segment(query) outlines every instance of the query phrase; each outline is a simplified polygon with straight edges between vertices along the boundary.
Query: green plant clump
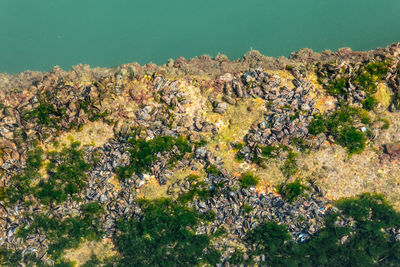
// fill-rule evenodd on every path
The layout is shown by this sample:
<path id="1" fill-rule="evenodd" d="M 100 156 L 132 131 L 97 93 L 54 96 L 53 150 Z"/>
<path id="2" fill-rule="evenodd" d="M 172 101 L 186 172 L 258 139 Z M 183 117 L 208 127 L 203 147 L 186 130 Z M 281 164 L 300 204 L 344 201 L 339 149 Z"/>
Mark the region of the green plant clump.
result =
<path id="1" fill-rule="evenodd" d="M 333 95 L 342 95 L 346 93 L 345 88 L 347 83 L 347 79 L 343 77 L 344 78 L 339 78 L 334 80 L 330 80 L 328 83 L 327 89 L 328 93 L 332 94 Z"/>
<path id="2" fill-rule="evenodd" d="M 279 225 L 273 222 L 264 222 L 254 229 L 251 229 L 246 235 L 244 240 L 247 245 L 249 249 L 248 253 L 251 258 L 258 256 L 264 255 L 265 259 L 264 261 L 260 262 L 263 266 L 295 266 L 293 261 L 290 256 L 294 242 L 291 242 L 289 233 L 288 233 L 285 225 Z"/>
<path id="3" fill-rule="evenodd" d="M 82 206 L 81 211 L 82 215 L 78 216 L 68 217 L 62 220 L 55 216 L 49 217 L 49 215 L 39 214 L 33 214 L 32 217 L 34 218 L 33 222 L 29 227 L 21 229 L 18 233 L 18 237 L 26 238 L 30 234 L 38 232 L 44 234 L 50 242 L 48 253 L 55 259 L 60 259 L 64 250 L 66 249 L 79 247 L 78 246 L 83 239 L 92 240 L 100 240 L 103 233 L 100 229 L 100 221 L 99 217 L 105 212 L 102 206 L 96 202 L 92 202 Z"/>
<path id="4" fill-rule="evenodd" d="M 389 64 L 388 60 L 383 62 L 370 62 L 358 71 L 353 81 L 355 85 L 362 88 L 367 94 L 369 96 L 374 93 L 375 93 L 377 88 L 376 83 L 384 79 L 389 70 Z"/>
<path id="5" fill-rule="evenodd" d="M 284 163 L 280 168 L 281 171 L 284 176 L 284 177 L 289 178 L 293 175 L 294 175 L 299 171 L 296 159 L 298 155 L 298 154 L 292 151 L 289 151 L 286 159 Z"/>
<path id="6" fill-rule="evenodd" d="M 229 263 L 233 265 L 239 265 L 243 263 L 244 261 L 244 252 L 242 250 L 236 249 L 234 253 L 233 253 L 229 259 Z"/>
<path id="7" fill-rule="evenodd" d="M 217 168 L 215 165 L 209 165 L 211 166 L 207 167 L 206 171 L 209 175 L 210 174 L 217 176 L 221 175 L 221 173 Z"/>
<path id="8" fill-rule="evenodd" d="M 291 202 L 295 201 L 298 197 L 302 195 L 307 188 L 308 187 L 302 184 L 300 179 L 296 179 L 295 181 L 290 183 L 284 184 L 280 184 L 277 188 L 277 192 L 282 195 L 283 198 L 287 201 Z"/>
<path id="9" fill-rule="evenodd" d="M 19 201 L 24 201 L 25 197 L 29 196 L 35 192 L 35 189 L 32 185 L 32 181 L 39 178 L 39 170 L 43 164 L 43 158 L 44 151 L 40 148 L 34 148 L 27 153 L 27 157 L 26 166 L 23 170 L 22 173 L 12 176 L 10 180 L 10 185 L 5 191 L 4 197 L 10 204 L 14 204 Z"/>
<path id="10" fill-rule="evenodd" d="M 118 230 L 115 237 L 115 244 L 122 257 L 120 266 L 194 266 L 205 264 L 214 265 L 220 261 L 220 252 L 215 249 L 211 244 L 210 237 L 204 234 L 196 234 L 196 228 L 201 221 L 201 216 L 195 211 L 184 206 L 173 203 L 170 199 L 159 199 L 152 201 L 144 201 L 140 202 L 141 208 L 143 212 L 143 218 L 139 221 L 133 218 L 121 221 L 118 226 Z"/>
<path id="11" fill-rule="evenodd" d="M 248 188 L 252 186 L 256 186 L 259 184 L 260 180 L 260 178 L 252 173 L 251 172 L 247 172 L 243 174 L 242 174 L 240 178 L 240 186 L 243 188 Z"/>
<path id="12" fill-rule="evenodd" d="M 241 209 L 243 210 L 241 211 L 245 214 L 246 214 L 250 213 L 253 209 L 252 206 L 248 204 L 244 204 Z"/>
<path id="13" fill-rule="evenodd" d="M 363 100 L 362 104 L 363 108 L 369 111 L 373 110 L 376 106 L 377 106 L 378 102 L 373 96 L 367 96 L 365 100 Z"/>
<path id="14" fill-rule="evenodd" d="M 397 228 L 400 226 L 400 214 L 395 211 L 387 202 L 382 195 L 373 195 L 366 193 L 357 197 L 345 198 L 337 202 L 337 206 L 340 210 L 342 214 L 332 214 L 326 218 L 325 223 L 326 227 L 321 230 L 316 237 L 311 239 L 305 246 L 303 250 L 314 264 L 314 265 L 333 266 L 340 264 L 346 266 L 398 266 L 400 263 L 400 242 L 393 239 L 390 236 L 384 229 Z M 354 220 L 353 226 L 339 226 L 336 222 L 342 217 Z"/>
<path id="15" fill-rule="evenodd" d="M 266 146 L 257 145 L 257 149 L 261 152 L 259 154 L 255 152 L 252 158 L 252 161 L 262 167 L 265 167 L 265 162 L 270 159 L 276 158 L 278 157 L 278 153 L 283 149 L 284 151 L 286 148 L 285 146 L 281 146 L 265 145 Z"/>
<path id="16" fill-rule="evenodd" d="M 79 142 L 73 142 L 70 147 L 63 148 L 60 152 L 50 152 L 46 154 L 39 147 L 29 151 L 25 167 L 21 173 L 12 177 L 10 181 L 11 185 L 5 190 L 5 198 L 10 204 L 14 204 L 19 201 L 25 202 L 26 197 L 33 195 L 41 200 L 43 204 L 49 205 L 50 203 L 54 203 L 58 204 L 68 199 L 68 196 L 75 197 L 83 189 L 86 184 L 87 178 L 86 172 L 92 165 L 85 162 L 83 155 L 83 151 L 79 149 Z M 46 156 L 50 163 L 46 166 L 45 171 L 48 177 L 44 178 L 39 173 L 39 169 L 43 167 L 43 161 Z M 36 185 L 34 181 L 39 181 Z"/>
<path id="17" fill-rule="evenodd" d="M 376 92 L 377 88 L 376 83 L 384 79 L 389 70 L 390 63 L 388 60 L 383 62 L 370 62 L 364 65 L 355 73 L 354 77 L 352 77 L 348 74 L 341 74 L 341 77 L 329 80 L 326 86 L 327 92 L 332 95 L 344 95 L 347 93 L 345 89 L 347 87 L 347 83 L 350 82 L 360 89 L 366 93 L 367 97 L 371 97 Z M 367 101 L 366 106 L 370 108 L 369 104 L 373 104 L 371 99 Z M 331 75 L 328 75 L 328 78 L 331 78 Z M 318 73 L 320 77 L 322 73 Z"/>
<path id="18" fill-rule="evenodd" d="M 343 129 L 342 129 L 337 139 L 338 144 L 345 146 L 348 150 L 350 154 L 359 153 L 361 153 L 364 149 L 366 145 L 366 139 L 365 134 L 361 131 L 353 127 L 347 127 Z"/>
<path id="19" fill-rule="evenodd" d="M 178 150 L 178 153 L 172 155 L 167 164 L 172 165 L 182 158 L 187 153 L 191 152 L 192 148 L 189 144 L 186 138 L 181 136 L 176 138 L 171 136 L 158 136 L 151 140 L 147 141 L 143 139 L 136 139 L 137 133 L 136 131 L 133 137 L 129 139 L 130 146 L 127 150 L 130 154 L 130 164 L 127 166 L 121 166 L 117 171 L 120 179 L 125 179 L 131 177 L 134 173 L 138 174 L 146 172 L 150 172 L 151 165 L 158 159 L 158 154 L 162 154 L 171 151 L 175 146 Z"/>
<path id="20" fill-rule="evenodd" d="M 45 264 L 38 258 L 32 253 L 24 253 L 23 255 L 21 250 L 13 250 L 2 248 L 0 246 L 0 266 L 4 266 L 11 267 L 18 266 L 22 262 L 28 266 L 37 266 L 50 267 L 50 265 Z"/>
<path id="21" fill-rule="evenodd" d="M 390 125 L 390 121 L 386 118 L 379 118 L 377 121 L 383 122 L 383 126 L 382 124 L 381 128 L 383 130 L 389 129 Z"/>
<path id="22" fill-rule="evenodd" d="M 236 150 L 238 150 L 242 149 L 245 145 L 245 143 L 241 142 L 235 142 L 231 144 L 232 148 Z"/>
<path id="23" fill-rule="evenodd" d="M 43 102 L 38 106 L 32 110 L 23 114 L 22 118 L 25 120 L 31 120 L 35 118 L 37 118 L 37 123 L 46 126 L 46 127 L 51 128 L 60 129 L 59 123 L 60 123 L 62 117 L 65 113 L 64 109 L 57 110 L 52 104 L 48 104 Z"/>
<path id="24" fill-rule="evenodd" d="M 360 153 L 365 149 L 367 139 L 365 133 L 353 126 L 358 121 L 369 125 L 370 121 L 367 113 L 358 108 L 342 105 L 335 111 L 324 116 L 326 117 L 318 116 L 314 117 L 309 127 L 309 132 L 314 135 L 324 132 L 333 136 L 337 143 L 347 148 L 349 155 Z"/>
<path id="25" fill-rule="evenodd" d="M 68 199 L 68 196 L 76 196 L 85 187 L 87 179 L 86 171 L 91 167 L 91 164 L 86 163 L 83 157 L 83 151 L 78 149 L 80 142 L 73 142 L 69 148 L 63 148 L 61 152 L 50 152 L 48 155 L 50 162 L 47 168 L 48 179 L 42 179 L 37 186 L 37 195 L 43 203 L 48 204 L 53 202 L 58 204 Z"/>
<path id="26" fill-rule="evenodd" d="M 400 225 L 400 214 L 393 209 L 381 195 L 373 195 L 366 193 L 359 196 L 339 200 L 336 204 L 340 211 L 329 214 L 325 219 L 325 226 L 316 235 L 311 237 L 307 242 L 299 243 L 292 241 L 284 225 L 279 225 L 273 222 L 265 222 L 248 232 L 244 240 L 248 249 L 247 253 L 250 258 L 247 263 L 251 264 L 256 256 L 264 255 L 264 260 L 259 264 L 269 266 L 396 266 L 400 265 L 400 242 L 395 240 L 390 233 L 390 229 L 398 229 Z M 352 224 L 340 223 L 342 221 L 352 221 Z"/>
<path id="27" fill-rule="evenodd" d="M 195 175 L 191 175 L 186 179 L 191 183 L 189 191 L 182 194 L 178 197 L 178 202 L 183 203 L 190 202 L 188 201 L 193 201 L 195 197 L 196 197 L 202 200 L 205 200 L 210 198 L 212 192 L 210 191 L 208 187 L 204 181 L 198 181 L 200 180 L 200 176 Z"/>
<path id="28" fill-rule="evenodd" d="M 321 115 L 316 115 L 311 122 L 308 129 L 310 134 L 315 135 L 326 132 L 325 120 L 324 119 Z"/>

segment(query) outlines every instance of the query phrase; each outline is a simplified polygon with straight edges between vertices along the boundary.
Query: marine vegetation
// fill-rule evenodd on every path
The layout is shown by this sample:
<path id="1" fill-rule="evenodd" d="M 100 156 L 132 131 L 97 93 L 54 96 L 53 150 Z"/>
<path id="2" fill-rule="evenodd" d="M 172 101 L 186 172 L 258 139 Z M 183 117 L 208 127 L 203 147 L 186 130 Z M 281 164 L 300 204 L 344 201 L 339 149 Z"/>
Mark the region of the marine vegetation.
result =
<path id="1" fill-rule="evenodd" d="M 120 179 L 125 179 L 130 177 L 134 174 L 140 174 L 146 172 L 150 172 L 151 165 L 158 159 L 157 154 L 164 154 L 176 148 L 177 149 L 176 153 L 172 154 L 169 159 L 168 164 L 172 165 L 184 157 L 185 154 L 192 151 L 192 146 L 188 142 L 186 138 L 182 136 L 177 137 L 167 136 L 158 136 L 151 140 L 147 141 L 137 137 L 136 132 L 135 132 L 133 137 L 128 140 L 129 146 L 127 150 L 130 154 L 130 164 L 127 166 L 121 166 L 117 171 Z"/>
<path id="2" fill-rule="evenodd" d="M 326 217 L 324 227 L 306 243 L 296 243 L 292 241 L 284 225 L 279 225 L 273 222 L 265 222 L 247 233 L 245 241 L 249 249 L 248 253 L 250 257 L 249 263 L 253 262 L 255 256 L 263 256 L 261 263 L 270 266 L 337 266 L 341 265 L 348 266 L 397 266 L 400 262 L 400 242 L 393 239 L 390 230 L 400 227 L 400 214 L 393 209 L 381 195 L 365 193 L 355 197 L 341 199 L 336 204 L 340 212 L 335 212 Z"/>
<path id="3" fill-rule="evenodd" d="M 126 221 L 121 221 L 118 226 L 118 230 L 115 239 L 116 245 L 123 258 L 121 259 L 120 266 L 194 266 L 200 264 L 209 264 L 213 265 L 219 262 L 220 253 L 211 246 L 211 241 L 209 236 L 202 234 L 196 234 L 196 227 L 202 219 L 200 215 L 191 209 L 174 203 L 168 199 L 161 199 L 153 201 L 142 201 L 141 205 L 144 215 L 142 220 L 131 219 Z"/>

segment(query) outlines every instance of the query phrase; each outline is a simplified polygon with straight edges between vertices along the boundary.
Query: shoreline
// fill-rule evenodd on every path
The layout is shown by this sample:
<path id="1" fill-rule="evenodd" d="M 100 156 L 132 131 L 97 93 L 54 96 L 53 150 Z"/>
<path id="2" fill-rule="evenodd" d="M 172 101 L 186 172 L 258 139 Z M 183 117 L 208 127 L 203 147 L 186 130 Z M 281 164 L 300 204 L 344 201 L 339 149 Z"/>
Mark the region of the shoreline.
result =
<path id="1" fill-rule="evenodd" d="M 71 67 L 71 70 L 66 71 L 60 68 L 56 64 L 51 71 L 34 71 L 28 70 L 14 74 L 0 73 L 0 89 L 5 90 L 9 90 L 14 87 L 25 87 L 35 80 L 41 79 L 45 74 L 56 70 L 66 76 L 77 75 L 88 75 L 94 78 L 115 73 L 122 69 L 134 69 L 138 74 L 142 74 L 146 72 L 157 72 L 175 75 L 207 75 L 214 77 L 221 75 L 227 72 L 238 72 L 247 70 L 250 67 L 258 66 L 270 70 L 283 70 L 287 65 L 311 64 L 318 62 L 323 64 L 339 60 L 343 60 L 353 62 L 368 60 L 374 57 L 379 57 L 390 54 L 397 55 L 400 46 L 400 42 L 395 42 L 383 48 L 378 47 L 374 50 L 364 51 L 354 51 L 350 48 L 346 47 L 340 48 L 337 51 L 325 50 L 321 52 L 314 52 L 309 48 L 305 48 L 292 52 L 289 57 L 271 57 L 262 55 L 258 50 L 251 50 L 245 54 L 240 58 L 231 61 L 223 54 L 219 54 L 213 58 L 207 55 L 203 55 L 187 59 L 180 57 L 175 60 L 169 59 L 167 63 L 161 65 L 157 65 L 152 63 L 141 65 L 135 62 L 123 64 L 115 67 L 98 67 L 92 68 L 86 64 L 79 64 Z"/>
<path id="2" fill-rule="evenodd" d="M 359 241 L 368 238 L 358 224 L 371 223 L 374 233 L 383 237 L 385 248 L 400 243 L 400 223 L 385 218 L 400 217 L 400 181 L 398 176 L 400 151 L 400 42 L 384 48 L 363 52 L 340 49 L 336 52 L 313 53 L 310 49 L 303 49 L 286 58 L 265 57 L 255 50 L 232 62 L 222 55 L 216 57 L 200 56 L 188 60 L 181 58 L 163 65 L 130 63 L 113 68 L 91 68 L 87 65 L 78 65 L 68 72 L 56 67 L 45 73 L 27 71 L 16 75 L 0 74 L 0 219 L 0 253 L 0 261 L 7 255 L 21 255 L 21 261 L 37 261 L 51 265 L 62 262 L 126 264 L 150 262 L 157 263 L 154 252 L 161 248 L 169 252 L 164 255 L 175 255 L 171 248 L 182 241 L 173 239 L 183 233 L 183 241 L 202 239 L 202 249 L 188 256 L 185 250 L 179 251 L 185 260 L 213 264 L 219 261 L 226 263 L 235 260 L 240 263 L 264 262 L 268 249 L 259 254 L 251 242 L 260 244 L 278 241 L 291 247 L 307 249 L 307 261 L 323 265 L 310 244 L 314 242 L 323 249 L 324 240 L 318 237 L 328 234 L 336 249 L 348 249 L 353 253 L 350 233 L 339 237 L 333 233 L 338 229 L 355 232 Z M 369 214 L 373 211 L 386 226 L 381 227 L 372 216 L 357 216 L 360 205 Z M 367 257 L 372 263 L 382 258 L 393 264 L 396 260 L 383 255 Z M 166 232 L 162 242 L 153 242 L 153 237 Z M 282 251 L 296 262 L 298 254 Z M 269 232 L 281 234 L 277 238 L 261 235 Z M 142 243 L 149 245 L 141 256 Z"/>

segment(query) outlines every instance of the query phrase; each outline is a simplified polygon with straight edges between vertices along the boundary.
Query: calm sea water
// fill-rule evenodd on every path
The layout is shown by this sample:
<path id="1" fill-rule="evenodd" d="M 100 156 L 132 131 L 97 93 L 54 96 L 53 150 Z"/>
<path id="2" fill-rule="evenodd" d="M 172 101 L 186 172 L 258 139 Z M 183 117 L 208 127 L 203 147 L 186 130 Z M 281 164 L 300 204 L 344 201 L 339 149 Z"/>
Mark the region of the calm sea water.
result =
<path id="1" fill-rule="evenodd" d="M 68 70 L 74 64 L 85 63 L 95 66 L 113 66 L 134 61 L 144 64 L 150 62 L 164 64 L 168 59 L 183 56 L 187 58 L 203 54 L 214 56 L 220 52 L 228 55 L 229 59 L 236 59 L 252 48 L 256 49 L 269 56 L 287 56 L 293 51 L 305 47 L 309 47 L 316 51 L 347 46 L 357 50 L 367 50 L 385 46 L 400 39 L 400 0 L 196 0 L 10 0 L 0 0 L 0 71 L 13 73 L 26 70 L 48 70 L 56 64 Z"/>

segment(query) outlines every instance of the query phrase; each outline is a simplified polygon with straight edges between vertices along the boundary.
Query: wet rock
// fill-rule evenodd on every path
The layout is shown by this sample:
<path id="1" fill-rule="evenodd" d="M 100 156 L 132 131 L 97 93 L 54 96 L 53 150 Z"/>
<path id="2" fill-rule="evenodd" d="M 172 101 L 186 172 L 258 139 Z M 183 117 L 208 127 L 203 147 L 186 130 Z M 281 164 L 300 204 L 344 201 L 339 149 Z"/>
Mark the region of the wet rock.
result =
<path id="1" fill-rule="evenodd" d="M 383 147 L 385 147 L 385 152 L 389 154 L 392 157 L 400 157 L 400 142 L 396 142 L 398 143 L 391 144 L 387 144 Z"/>
<path id="2" fill-rule="evenodd" d="M 196 142 L 200 142 L 201 138 L 199 134 L 195 133 L 193 133 L 189 136 L 189 140 L 194 143 Z"/>
<path id="3" fill-rule="evenodd" d="M 214 107 L 213 111 L 220 114 L 226 113 L 225 112 L 227 108 L 227 104 L 224 102 L 215 101 L 214 103 Z"/>
<path id="4" fill-rule="evenodd" d="M 234 79 L 232 82 L 232 86 L 236 94 L 239 98 L 242 98 L 243 97 L 243 93 L 242 86 L 240 82 L 238 80 Z"/>
<path id="5" fill-rule="evenodd" d="M 236 100 L 229 96 L 225 95 L 222 97 L 222 101 L 223 100 L 229 104 L 234 105 L 236 104 Z"/>

